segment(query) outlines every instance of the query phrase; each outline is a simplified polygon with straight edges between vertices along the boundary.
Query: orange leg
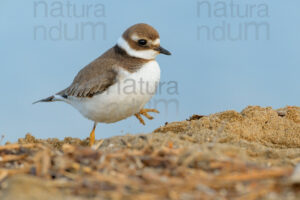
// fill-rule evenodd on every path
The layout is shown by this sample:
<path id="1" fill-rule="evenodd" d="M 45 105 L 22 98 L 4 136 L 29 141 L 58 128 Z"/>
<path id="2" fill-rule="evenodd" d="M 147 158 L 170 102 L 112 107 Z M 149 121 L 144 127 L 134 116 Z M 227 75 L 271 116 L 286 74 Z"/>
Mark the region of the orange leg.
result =
<path id="1" fill-rule="evenodd" d="M 139 113 L 134 115 L 136 116 L 135 117 L 139 120 L 141 124 L 145 125 L 145 123 L 143 119 Z"/>
<path id="2" fill-rule="evenodd" d="M 89 146 L 93 146 L 95 142 L 95 131 L 97 123 L 95 121 L 92 132 L 90 134 Z"/>
<path id="3" fill-rule="evenodd" d="M 140 115 L 141 114 L 150 120 L 155 119 L 153 117 L 148 114 L 148 112 L 159 113 L 159 111 L 155 109 L 143 109 L 140 111 Z"/>
<path id="4" fill-rule="evenodd" d="M 135 114 L 135 115 L 140 122 L 141 124 L 145 125 L 145 123 L 141 116 L 142 115 L 146 117 L 146 118 L 150 120 L 154 119 L 153 117 L 148 114 L 148 112 L 151 112 L 158 113 L 160 112 L 155 109 L 141 109 L 139 113 Z"/>

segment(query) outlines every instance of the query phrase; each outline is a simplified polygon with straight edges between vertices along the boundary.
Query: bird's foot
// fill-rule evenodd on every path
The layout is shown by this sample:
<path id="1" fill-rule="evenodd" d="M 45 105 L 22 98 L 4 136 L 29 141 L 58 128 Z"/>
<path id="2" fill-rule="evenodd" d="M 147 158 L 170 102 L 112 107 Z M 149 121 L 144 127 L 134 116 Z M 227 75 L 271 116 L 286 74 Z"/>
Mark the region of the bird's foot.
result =
<path id="1" fill-rule="evenodd" d="M 146 118 L 150 120 L 154 119 L 153 117 L 148 114 L 148 112 L 159 113 L 159 111 L 155 109 L 141 109 L 139 113 L 135 114 L 136 118 L 140 121 L 141 124 L 145 125 L 145 122 L 141 116 L 142 115 L 146 117 Z"/>

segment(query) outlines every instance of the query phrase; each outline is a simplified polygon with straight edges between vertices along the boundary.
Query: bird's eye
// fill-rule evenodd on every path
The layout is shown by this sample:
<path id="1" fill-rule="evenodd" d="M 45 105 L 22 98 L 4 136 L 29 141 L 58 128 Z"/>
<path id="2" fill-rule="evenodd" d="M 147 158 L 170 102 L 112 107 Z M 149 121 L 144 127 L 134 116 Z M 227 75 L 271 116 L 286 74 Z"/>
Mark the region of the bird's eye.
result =
<path id="1" fill-rule="evenodd" d="M 138 44 L 142 46 L 145 46 L 147 44 L 147 40 L 141 39 L 142 40 L 138 40 Z"/>

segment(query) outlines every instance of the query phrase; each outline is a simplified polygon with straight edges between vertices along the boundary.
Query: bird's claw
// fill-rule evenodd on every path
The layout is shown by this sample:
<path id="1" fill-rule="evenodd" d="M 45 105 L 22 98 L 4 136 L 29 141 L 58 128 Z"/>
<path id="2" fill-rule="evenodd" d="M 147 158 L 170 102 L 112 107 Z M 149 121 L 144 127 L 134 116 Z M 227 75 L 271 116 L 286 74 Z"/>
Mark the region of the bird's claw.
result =
<path id="1" fill-rule="evenodd" d="M 151 120 L 155 119 L 153 117 L 148 114 L 148 112 L 159 113 L 159 111 L 155 109 L 141 109 L 139 113 L 135 114 L 136 118 L 140 121 L 141 124 L 145 125 L 145 122 L 141 116 L 142 115 L 146 117 L 147 119 Z"/>

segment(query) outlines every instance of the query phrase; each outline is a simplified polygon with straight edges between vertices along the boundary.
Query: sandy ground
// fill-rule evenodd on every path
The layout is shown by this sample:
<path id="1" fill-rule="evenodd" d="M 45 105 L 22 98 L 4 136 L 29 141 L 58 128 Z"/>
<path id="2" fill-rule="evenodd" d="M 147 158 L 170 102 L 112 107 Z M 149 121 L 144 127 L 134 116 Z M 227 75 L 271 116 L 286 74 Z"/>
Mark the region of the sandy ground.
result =
<path id="1" fill-rule="evenodd" d="M 300 199 L 300 144 L 300 107 L 288 107 L 277 110 L 255 106 L 249 106 L 240 113 L 235 111 L 227 111 L 206 116 L 194 115 L 187 121 L 169 123 L 157 129 L 153 133 L 142 135 L 130 135 L 115 137 L 100 141 L 92 148 L 87 147 L 88 139 L 82 140 L 67 137 L 63 142 L 57 139 L 39 140 L 28 134 L 25 138 L 19 139 L 18 144 L 10 144 L 0 147 L 0 178 L 1 182 L 0 199 L 7 200 L 23 199 L 34 200 L 64 199 L 175 199 Z"/>

